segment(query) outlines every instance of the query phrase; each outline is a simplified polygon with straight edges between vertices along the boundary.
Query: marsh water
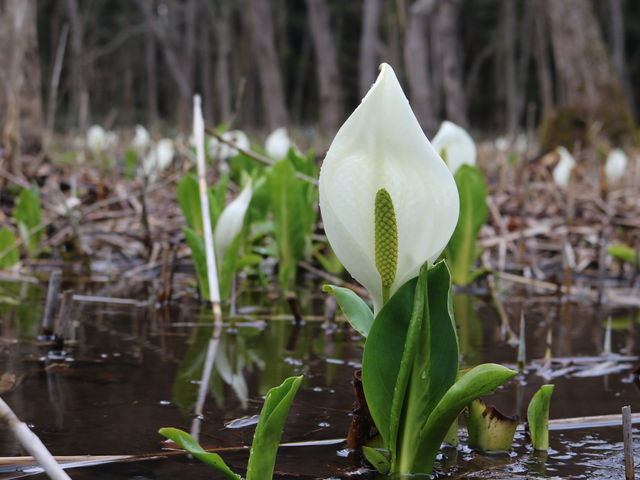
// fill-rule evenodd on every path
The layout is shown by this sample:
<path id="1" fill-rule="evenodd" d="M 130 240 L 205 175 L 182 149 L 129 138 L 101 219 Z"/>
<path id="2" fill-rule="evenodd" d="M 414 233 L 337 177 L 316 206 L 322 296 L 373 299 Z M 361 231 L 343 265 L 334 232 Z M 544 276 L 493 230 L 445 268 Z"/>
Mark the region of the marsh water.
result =
<path id="1" fill-rule="evenodd" d="M 71 340 L 61 350 L 38 340 L 46 282 L 0 282 L 0 370 L 3 398 L 33 429 L 56 456 L 159 454 L 146 460 L 100 464 L 69 470 L 73 479 L 218 479 L 214 471 L 182 455 L 166 454 L 158 428 L 170 426 L 191 430 L 196 399 L 212 325 L 212 315 L 187 291 L 164 307 L 151 302 L 148 283 L 119 281 L 95 283 L 65 283 L 64 287 L 84 296 L 73 301 L 70 326 Z M 256 419 L 266 391 L 290 375 L 304 374 L 304 380 L 288 418 L 282 442 L 307 442 L 304 446 L 281 447 L 276 467 L 280 479 L 316 479 L 377 478 L 375 473 L 363 467 L 361 459 L 347 451 L 342 440 L 348 428 L 354 396 L 351 381 L 361 359 L 363 341 L 338 318 L 332 325 L 324 321 L 325 296 L 316 284 L 308 284 L 299 295 L 306 321 L 295 326 L 286 303 L 273 292 L 246 288 L 239 294 L 235 315 L 229 315 L 201 421 L 200 442 L 207 448 L 230 448 L 220 453 L 236 472 L 243 472 Z M 550 418 L 616 414 L 624 404 L 638 410 L 639 391 L 635 375 L 638 328 L 635 312 L 517 291 L 509 291 L 505 308 L 515 332 L 522 311 L 526 320 L 527 369 L 487 400 L 505 414 L 524 417 L 529 399 L 542 383 L 555 383 Z M 621 426 L 551 431 L 551 449 L 545 457 L 531 451 L 523 431 L 518 433 L 512 454 L 488 456 L 475 453 L 463 446 L 448 450 L 438 463 L 438 478 L 624 478 Z M 463 363 L 497 362 L 515 367 L 517 346 L 510 341 L 495 309 L 484 296 L 461 292 L 454 299 Z M 0 468 L 0 478 L 47 478 L 34 468 Z M 26 454 L 4 428 L 0 440 L 1 456 L 17 456 Z M 607 317 L 612 316 L 612 352 L 629 358 L 602 358 Z M 549 339 L 553 356 L 562 359 L 545 368 L 533 360 L 543 358 Z"/>

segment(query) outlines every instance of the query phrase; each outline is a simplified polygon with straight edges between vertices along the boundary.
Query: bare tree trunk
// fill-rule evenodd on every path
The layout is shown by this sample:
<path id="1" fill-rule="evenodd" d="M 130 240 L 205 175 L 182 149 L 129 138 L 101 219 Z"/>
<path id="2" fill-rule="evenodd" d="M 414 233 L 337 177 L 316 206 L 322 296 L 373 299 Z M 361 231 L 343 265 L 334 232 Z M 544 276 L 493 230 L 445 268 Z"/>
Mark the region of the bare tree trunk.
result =
<path id="1" fill-rule="evenodd" d="M 615 70 L 623 86 L 626 98 L 633 112 L 635 113 L 631 84 L 626 60 L 625 37 L 625 33 L 623 13 L 623 0 L 608 0 L 607 5 L 610 17 L 611 47 L 612 61 Z"/>
<path id="2" fill-rule="evenodd" d="M 196 24 L 197 4 L 197 0 L 188 0 L 183 8 L 185 31 L 184 29 L 183 68 L 188 85 L 191 92 L 189 102 L 180 102 L 179 123 L 183 129 L 187 129 L 191 125 L 192 109 L 191 97 L 195 91 L 195 79 L 196 39 Z"/>
<path id="3" fill-rule="evenodd" d="M 329 19 L 329 14 L 325 0 L 306 0 L 308 11 L 308 19 L 314 46 L 316 60 L 319 91 L 320 130 L 324 135 L 331 136 L 335 133 L 343 118 L 342 92 L 337 61 L 337 56 L 332 37 Z"/>
<path id="4" fill-rule="evenodd" d="M 560 109 L 555 119 L 549 119 L 544 126 L 542 141 L 550 146 L 554 143 L 569 146 L 577 138 L 588 143 L 591 124 L 597 121 L 602 125 L 602 133 L 617 140 L 630 135 L 634 127 L 628 103 L 625 98 L 621 83 L 614 69 L 601 35 L 600 29 L 590 3 L 583 0 L 546 0 L 545 8 L 550 28 L 557 84 L 560 92 Z M 581 131 L 576 131 L 575 120 L 585 123 Z M 570 138 L 559 138 L 558 135 L 568 135 Z"/>
<path id="5" fill-rule="evenodd" d="M 214 21 L 214 28 L 216 43 L 216 64 L 215 69 L 217 100 L 219 102 L 218 113 L 221 122 L 229 122 L 232 115 L 232 96 L 230 82 L 230 71 L 229 58 L 231 54 L 231 38 L 229 29 L 230 15 L 229 6 L 226 1 L 222 1 L 219 5 Z"/>
<path id="6" fill-rule="evenodd" d="M 550 115 L 554 107 L 554 97 L 550 62 L 547 26 L 542 3 L 543 0 L 534 0 L 534 37 L 535 53 L 536 71 L 539 93 L 542 103 L 542 117 L 544 118 Z"/>
<path id="7" fill-rule="evenodd" d="M 3 157 L 9 160 L 9 168 L 16 173 L 21 173 L 20 161 L 23 155 L 35 155 L 41 151 L 44 125 L 41 89 L 40 59 L 38 49 L 36 23 L 36 2 L 32 0 L 6 0 L 0 8 L 0 60 L 2 67 L 0 71 L 0 82 L 3 86 L 0 92 L 0 121 L 3 127 L 2 136 L 2 147 L 5 151 Z"/>
<path id="8" fill-rule="evenodd" d="M 506 131 L 509 137 L 513 137 L 516 132 L 519 120 L 517 83 L 516 76 L 516 41 L 517 43 L 516 28 L 517 21 L 516 14 L 516 6 L 515 1 L 510 0 L 503 3 L 502 14 L 502 38 L 504 74 L 505 123 Z"/>
<path id="9" fill-rule="evenodd" d="M 146 104 L 149 124 L 153 127 L 157 126 L 158 120 L 158 86 L 157 77 L 158 73 L 157 62 L 157 53 L 155 35 L 150 27 L 145 34 L 145 54 Z"/>
<path id="10" fill-rule="evenodd" d="M 249 12 L 250 33 L 261 86 L 261 96 L 264 112 L 266 127 L 270 130 L 286 125 L 288 120 L 282 75 L 276 52 L 274 37 L 273 19 L 269 0 L 248 0 Z"/>
<path id="11" fill-rule="evenodd" d="M 201 22 L 199 31 L 200 69 L 201 85 L 203 96 L 203 100 L 204 118 L 207 123 L 211 124 L 215 123 L 214 104 L 214 93 L 212 72 L 211 51 L 211 44 L 209 26 L 209 22 Z"/>
<path id="12" fill-rule="evenodd" d="M 67 9 L 71 26 L 71 42 L 72 64 L 71 63 L 73 94 L 72 99 L 75 111 L 78 117 L 78 127 L 81 132 L 86 132 L 89 126 L 90 108 L 90 101 L 88 84 L 87 79 L 88 75 L 87 68 L 88 66 L 85 60 L 84 37 L 84 25 L 80 15 L 77 0 L 67 0 Z"/>
<path id="13" fill-rule="evenodd" d="M 429 75 L 429 50 L 427 42 L 427 18 L 435 7 L 436 0 L 416 0 L 410 7 L 404 47 L 404 55 L 409 87 L 411 104 L 418 120 L 428 135 L 435 133 L 437 125 L 432 96 L 433 87 Z"/>
<path id="14" fill-rule="evenodd" d="M 446 115 L 448 119 L 464 127 L 468 126 L 466 110 L 466 102 L 463 87 L 461 53 L 458 43 L 459 36 L 457 29 L 460 0 L 440 0 L 438 7 L 434 26 L 437 30 L 440 37 L 438 59 L 441 65 L 445 102 Z"/>
<path id="15" fill-rule="evenodd" d="M 359 92 L 361 97 L 365 95 L 375 80 L 379 61 L 378 48 L 378 31 L 380 18 L 381 4 L 381 0 L 364 0 L 363 4 L 362 27 L 360 39 L 359 66 Z"/>

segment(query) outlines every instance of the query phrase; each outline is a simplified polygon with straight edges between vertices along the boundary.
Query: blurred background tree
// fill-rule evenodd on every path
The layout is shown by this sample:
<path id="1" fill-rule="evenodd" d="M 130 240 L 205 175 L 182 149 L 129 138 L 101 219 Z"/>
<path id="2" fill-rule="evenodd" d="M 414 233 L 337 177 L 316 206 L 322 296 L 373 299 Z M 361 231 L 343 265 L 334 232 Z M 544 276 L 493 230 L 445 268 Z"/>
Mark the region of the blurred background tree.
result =
<path id="1" fill-rule="evenodd" d="M 513 137 L 521 131 L 540 129 L 543 146 L 550 148 L 561 143 L 571 148 L 576 140 L 588 143 L 594 134 L 607 136 L 620 144 L 634 139 L 640 72 L 640 3 L 629 0 L 410 0 L 134 0 L 0 0 L 0 45 L 1 71 L 0 114 L 5 162 L 17 148 L 32 153 L 39 150 L 44 133 L 43 103 L 57 133 L 84 132 L 92 122 L 109 127 L 128 127 L 136 123 L 158 128 L 188 132 L 191 98 L 195 92 L 203 92 L 206 121 L 257 131 L 267 131 L 286 124 L 313 138 L 329 139 L 374 80 L 381 60 L 393 65 L 427 134 L 432 136 L 441 120 L 449 119 L 478 133 Z"/>

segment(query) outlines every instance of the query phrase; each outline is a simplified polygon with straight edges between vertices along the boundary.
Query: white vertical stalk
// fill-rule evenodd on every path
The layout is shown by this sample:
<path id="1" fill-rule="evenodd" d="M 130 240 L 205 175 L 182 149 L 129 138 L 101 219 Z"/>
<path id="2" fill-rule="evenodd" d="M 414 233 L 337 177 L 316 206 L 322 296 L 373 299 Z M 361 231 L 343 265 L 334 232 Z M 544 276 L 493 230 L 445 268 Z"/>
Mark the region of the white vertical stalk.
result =
<path id="1" fill-rule="evenodd" d="M 6 403 L 0 397 L 0 416 L 7 424 L 20 443 L 35 459 L 49 477 L 53 480 L 71 480 L 44 445 L 35 433 L 33 433 L 25 423 L 20 420 Z"/>
<path id="2" fill-rule="evenodd" d="M 196 155 L 203 226 L 210 298 L 214 317 L 214 326 L 208 348 L 200 384 L 195 411 L 195 416 L 192 424 L 191 435 L 198 440 L 206 395 L 222 331 L 222 315 L 220 301 L 219 285 L 208 199 L 206 181 L 204 121 L 201 106 L 201 99 L 199 95 L 194 95 L 194 137 L 196 144 Z"/>

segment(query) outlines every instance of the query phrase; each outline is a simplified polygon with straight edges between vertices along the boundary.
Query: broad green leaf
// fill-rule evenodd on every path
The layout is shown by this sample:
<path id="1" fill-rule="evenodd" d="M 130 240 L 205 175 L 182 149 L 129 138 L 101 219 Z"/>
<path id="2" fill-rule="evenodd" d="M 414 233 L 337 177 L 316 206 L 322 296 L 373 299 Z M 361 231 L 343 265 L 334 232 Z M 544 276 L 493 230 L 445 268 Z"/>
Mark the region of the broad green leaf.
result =
<path id="1" fill-rule="evenodd" d="M 323 291 L 335 295 L 338 303 L 345 316 L 353 328 L 366 338 L 369 333 L 374 320 L 372 312 L 370 308 L 356 293 L 349 289 L 332 285 L 323 285 Z"/>
<path id="2" fill-rule="evenodd" d="M 417 278 L 413 278 L 400 287 L 382 308 L 376 317 L 367 338 L 363 354 L 363 364 L 362 371 L 364 392 L 372 418 L 387 447 L 391 439 L 390 425 L 391 408 L 396 381 L 398 376 L 412 310 Z"/>
<path id="3" fill-rule="evenodd" d="M 270 389 L 266 396 L 253 439 L 247 471 L 247 480 L 264 480 L 272 478 L 277 452 L 285 421 L 294 397 L 302 381 L 302 376 L 287 378 L 280 386 Z"/>
<path id="4" fill-rule="evenodd" d="M 499 386 L 518 373 L 498 364 L 484 364 L 474 368 L 467 373 L 452 386 L 437 404 L 420 431 L 419 440 L 413 448 L 421 454 L 415 457 L 415 461 L 409 473 L 421 472 L 430 473 L 441 442 L 454 420 L 461 412 L 466 405 L 477 398 L 491 393 Z"/>
<path id="5" fill-rule="evenodd" d="M 463 165 L 456 171 L 455 178 L 460 198 L 460 209 L 459 220 L 445 252 L 446 257 L 450 263 L 453 282 L 458 285 L 465 285 L 471 282 L 476 277 L 471 273 L 479 253 L 476 243 L 479 232 L 487 220 L 488 208 L 486 201 L 487 191 L 482 174 L 477 168 L 469 165 Z"/>
<path id="6" fill-rule="evenodd" d="M 242 480 L 242 477 L 236 474 L 229 468 L 221 457 L 215 453 L 206 452 L 191 435 L 181 430 L 173 428 L 160 428 L 159 433 L 171 440 L 189 453 L 194 457 L 225 475 L 228 480 Z"/>
<path id="7" fill-rule="evenodd" d="M 131 179 L 135 177 L 138 166 L 140 162 L 136 151 L 130 148 L 125 152 L 124 159 L 124 174 L 125 178 Z"/>
<path id="8" fill-rule="evenodd" d="M 636 260 L 637 253 L 635 249 L 626 245 L 622 244 L 617 244 L 609 247 L 607 251 L 612 256 L 617 259 L 630 263 L 634 263 Z"/>
<path id="9" fill-rule="evenodd" d="M 190 229 L 199 235 L 203 234 L 201 210 L 198 181 L 194 175 L 188 174 L 179 181 L 177 185 L 177 198 L 183 214 Z"/>
<path id="10" fill-rule="evenodd" d="M 393 461 L 398 472 L 410 472 L 416 455 L 422 455 L 415 447 L 421 429 L 415 427 L 422 425 L 435 406 L 455 381 L 458 373 L 458 346 L 455 327 L 450 308 L 450 299 L 451 283 L 449 273 L 445 262 L 441 262 L 429 270 L 427 263 L 421 269 L 415 292 L 412 313 L 392 403 L 390 428 Z M 444 434 L 438 441 L 438 447 L 444 438 Z"/>
<path id="11" fill-rule="evenodd" d="M 234 277 L 234 275 L 238 269 L 240 248 L 242 244 L 243 236 L 242 230 L 233 240 L 224 254 L 222 259 L 218 259 L 219 281 L 220 294 L 222 299 L 229 299 L 231 294 L 231 288 Z"/>
<path id="12" fill-rule="evenodd" d="M 288 289 L 293 282 L 298 264 L 304 257 L 306 243 L 310 234 L 307 215 L 305 209 L 307 204 L 302 183 L 295 175 L 295 171 L 289 161 L 285 159 L 272 166 L 269 174 L 268 185 L 271 206 L 274 216 L 275 236 L 278 249 L 279 271 L 279 280 L 282 287 Z"/>
<path id="13" fill-rule="evenodd" d="M 19 260 L 19 256 L 16 244 L 17 240 L 13 232 L 8 227 L 2 227 L 0 230 L 0 269 L 10 267 L 16 264 Z"/>
<path id="14" fill-rule="evenodd" d="M 554 390 L 554 385 L 548 384 L 542 386 L 534 395 L 531 400 L 527 410 L 527 416 L 532 443 L 535 450 L 548 450 L 549 446 L 549 437 L 548 426 L 550 401 Z"/>
<path id="15" fill-rule="evenodd" d="M 38 191 L 35 189 L 23 189 L 20 193 L 14 213 L 14 217 L 19 227 L 20 233 L 23 238 L 23 241 L 30 255 L 35 253 L 39 246 L 42 234 L 42 230 L 33 232 L 41 223 L 41 216 L 40 199 Z"/>
<path id="16" fill-rule="evenodd" d="M 363 446 L 362 449 L 365 456 L 368 462 L 380 473 L 384 475 L 390 472 L 390 463 L 389 459 L 385 453 L 378 449 L 366 446 Z"/>
<path id="17" fill-rule="evenodd" d="M 205 248 L 204 240 L 203 237 L 190 228 L 183 226 L 182 230 L 185 236 L 186 242 L 190 249 L 196 272 L 196 276 L 198 281 L 198 285 L 201 297 L 206 300 L 210 299 Z"/>

